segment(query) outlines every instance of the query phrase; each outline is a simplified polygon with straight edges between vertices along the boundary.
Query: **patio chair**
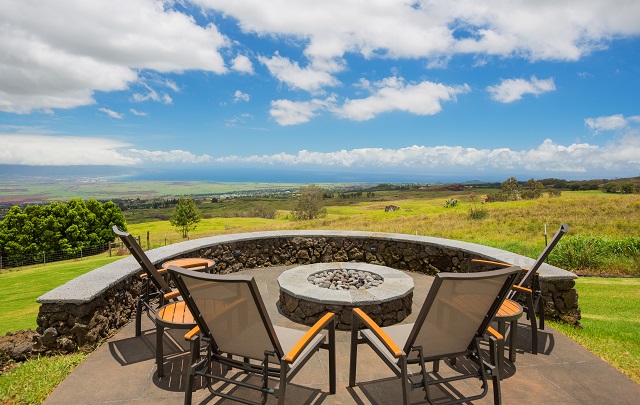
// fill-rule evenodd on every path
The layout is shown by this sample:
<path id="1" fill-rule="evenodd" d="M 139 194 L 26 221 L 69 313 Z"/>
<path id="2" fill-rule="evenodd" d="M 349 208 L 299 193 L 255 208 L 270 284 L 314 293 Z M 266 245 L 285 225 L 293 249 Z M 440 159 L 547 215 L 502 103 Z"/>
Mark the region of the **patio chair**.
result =
<path id="1" fill-rule="evenodd" d="M 349 379 L 349 386 L 355 386 L 358 345 L 367 343 L 402 381 L 403 404 L 408 404 L 410 390 L 423 387 L 428 402 L 432 404 L 455 404 L 483 398 L 488 392 L 488 375 L 492 378 L 494 403 L 499 404 L 501 400 L 497 359 L 497 341 L 503 338 L 490 327 L 490 322 L 504 300 L 521 268 L 515 267 L 478 273 L 441 273 L 437 274 L 415 323 L 380 327 L 366 314 L 358 308 L 353 309 Z M 436 402 L 427 388 L 436 384 L 443 388 L 447 387 L 452 391 L 451 382 L 470 378 L 480 378 L 482 382 L 482 392 L 465 398 L 458 392 L 458 398 Z M 449 359 L 454 368 L 456 363 L 455 357 L 466 356 L 475 363 L 473 367 L 467 367 L 466 372 L 449 377 L 441 377 L 438 373 L 440 360 Z M 490 362 L 483 359 L 480 350 L 480 341 L 489 334 Z M 409 376 L 408 365 L 419 364 L 420 372 L 416 375 Z M 425 362 L 433 362 L 433 373 L 427 373 Z M 359 331 L 361 324 L 365 328 Z"/>
<path id="2" fill-rule="evenodd" d="M 144 311 L 156 326 L 156 360 L 158 377 L 164 377 L 163 344 L 164 328 L 175 329 L 192 329 L 196 324 L 188 308 L 181 299 L 178 291 L 173 291 L 162 274 L 167 272 L 165 268 L 158 271 L 132 235 L 119 229 L 115 224 L 112 229 L 120 238 L 144 271 L 140 276 L 142 282 L 141 291 L 138 297 L 135 324 L 135 336 L 141 336 L 141 318 Z"/>
<path id="3" fill-rule="evenodd" d="M 498 324 L 498 333 L 505 335 L 506 323 L 510 322 L 509 353 L 510 362 L 515 362 L 516 353 L 515 348 L 517 335 L 516 331 L 518 320 L 525 311 L 530 322 L 532 338 L 532 354 L 538 354 L 538 326 L 536 322 L 536 307 L 538 312 L 539 322 L 539 329 L 544 330 L 544 309 L 545 305 L 540 288 L 538 275 L 537 271 L 564 234 L 568 232 L 569 228 L 567 224 L 562 224 L 549 243 L 542 252 L 531 268 L 521 268 L 524 274 L 518 284 L 514 285 L 494 319 Z M 497 267 L 508 267 L 513 265 L 511 264 L 475 259 L 471 263 L 482 264 Z M 524 306 L 517 300 L 524 294 Z M 499 348 L 500 358 L 502 359 L 503 348 Z M 500 365 L 504 364 L 501 359 Z"/>
<path id="4" fill-rule="evenodd" d="M 323 316 L 306 332 L 272 325 L 254 278 L 246 275 L 215 275 L 190 272 L 175 266 L 170 266 L 169 271 L 179 290 L 196 319 L 197 326 L 185 336 L 191 343 L 191 355 L 185 391 L 185 404 L 190 404 L 194 382 L 196 376 L 202 376 L 210 392 L 216 396 L 250 404 L 258 404 L 213 387 L 217 381 L 259 391 L 264 404 L 269 393 L 276 396 L 280 405 L 285 404 L 286 385 L 300 370 L 303 365 L 321 348 L 329 351 L 329 382 L 331 395 L 336 392 L 335 349 L 335 315 L 329 312 Z M 259 385 L 212 373 L 212 363 L 229 368 L 236 368 L 244 372 L 258 374 L 262 377 Z M 269 387 L 269 377 L 279 377 L 279 386 L 277 390 Z M 328 343 L 321 331 L 328 328 Z M 206 350 L 201 350 L 201 342 L 206 343 Z"/>

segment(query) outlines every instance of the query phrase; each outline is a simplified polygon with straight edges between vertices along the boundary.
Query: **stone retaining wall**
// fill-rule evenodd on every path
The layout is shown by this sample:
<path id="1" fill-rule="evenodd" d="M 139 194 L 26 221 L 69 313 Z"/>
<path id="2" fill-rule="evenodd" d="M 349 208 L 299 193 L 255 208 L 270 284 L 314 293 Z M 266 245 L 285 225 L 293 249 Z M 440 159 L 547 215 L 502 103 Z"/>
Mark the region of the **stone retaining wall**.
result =
<path id="1" fill-rule="evenodd" d="M 475 258 L 506 262 L 525 267 L 532 265 L 534 260 L 516 254 L 475 244 L 436 238 L 398 234 L 338 231 L 281 231 L 217 236 L 179 243 L 147 252 L 152 262 L 158 264 L 168 260 L 183 257 L 202 257 L 215 260 L 215 272 L 222 274 L 231 273 L 244 269 L 297 264 L 307 264 L 325 262 L 364 262 L 432 275 L 442 272 L 466 272 L 470 270 L 469 261 Z M 126 258 L 90 272 L 38 298 L 41 305 L 38 317 L 38 342 L 43 350 L 66 351 L 94 344 L 124 324 L 135 310 L 135 300 L 139 289 L 136 276 L 142 271 L 133 258 Z M 580 317 L 573 273 L 544 264 L 540 270 L 542 291 L 546 300 L 545 314 L 548 318 L 561 319 L 571 324 L 577 324 Z"/>

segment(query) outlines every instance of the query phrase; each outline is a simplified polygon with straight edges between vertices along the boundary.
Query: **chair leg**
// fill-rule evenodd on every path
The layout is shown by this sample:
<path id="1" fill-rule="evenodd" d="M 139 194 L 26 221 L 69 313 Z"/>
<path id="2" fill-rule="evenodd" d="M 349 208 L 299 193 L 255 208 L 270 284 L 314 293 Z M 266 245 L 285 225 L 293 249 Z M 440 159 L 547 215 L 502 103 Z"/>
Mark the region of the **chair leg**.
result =
<path id="1" fill-rule="evenodd" d="M 528 294 L 527 303 L 527 311 L 530 323 L 532 336 L 532 353 L 537 354 L 538 343 L 537 322 L 535 314 L 535 309 L 532 297 Z"/>
<path id="2" fill-rule="evenodd" d="M 497 345 L 498 359 L 497 357 L 500 379 L 504 374 L 504 340 L 499 340 Z M 506 329 L 504 321 L 498 321 L 498 333 L 503 336 L 505 336 L 505 329 Z"/>
<path id="3" fill-rule="evenodd" d="M 135 336 L 138 337 L 141 335 L 141 327 L 142 307 L 143 307 L 142 302 L 140 298 L 138 298 L 136 311 L 135 328 Z"/>
<path id="4" fill-rule="evenodd" d="M 355 387 L 356 373 L 357 354 L 358 346 L 358 324 L 357 317 L 353 315 L 351 334 L 350 360 L 349 373 L 349 387 Z"/>
<path id="5" fill-rule="evenodd" d="M 402 396 L 403 394 L 403 405 L 408 405 L 409 403 L 410 390 L 408 377 L 407 366 L 407 359 L 405 354 L 399 360 L 398 366 L 399 365 L 401 369 Z M 425 390 L 428 390 L 428 387 L 425 380 Z"/>
<path id="6" fill-rule="evenodd" d="M 545 305 L 544 300 L 542 296 L 540 296 L 538 300 L 538 307 L 539 325 L 539 329 L 544 330 L 545 316 Z"/>
<path id="7" fill-rule="evenodd" d="M 335 341 L 335 322 L 336 321 L 332 320 L 329 325 L 328 331 L 329 347 L 328 353 L 329 357 L 329 369 L 330 391 L 331 395 L 336 393 L 336 364 Z"/>
<path id="8" fill-rule="evenodd" d="M 510 324 L 509 341 L 509 359 L 512 363 L 516 361 L 516 353 L 517 331 L 517 326 L 518 322 L 517 320 L 513 320 Z M 534 323 L 535 321 L 535 316 L 534 318 Z"/>
<path id="9" fill-rule="evenodd" d="M 160 378 L 164 376 L 163 357 L 163 339 L 164 327 L 160 324 L 156 322 L 156 361 L 158 376 Z"/>
<path id="10" fill-rule="evenodd" d="M 194 366 L 197 362 L 199 358 L 200 354 L 200 338 L 197 336 L 190 341 L 190 347 L 189 364 L 186 370 L 186 377 L 185 398 L 184 405 L 191 405 L 192 397 L 193 387 L 195 376 L 195 370 Z"/>

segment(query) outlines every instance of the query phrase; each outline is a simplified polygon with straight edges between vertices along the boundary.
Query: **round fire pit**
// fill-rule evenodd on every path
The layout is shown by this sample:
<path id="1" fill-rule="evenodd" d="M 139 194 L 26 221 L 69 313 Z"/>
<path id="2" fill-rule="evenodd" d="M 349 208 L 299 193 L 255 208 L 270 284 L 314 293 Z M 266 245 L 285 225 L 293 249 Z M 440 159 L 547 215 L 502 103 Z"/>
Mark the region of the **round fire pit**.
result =
<path id="1" fill-rule="evenodd" d="M 403 321 L 411 312 L 414 283 L 411 277 L 400 271 L 387 267 L 365 263 L 339 262 L 337 263 L 320 263 L 295 267 L 282 273 L 278 278 L 280 289 L 280 298 L 278 304 L 281 313 L 295 322 L 312 325 L 324 314 L 329 311 L 336 314 L 338 329 L 351 329 L 351 309 L 357 307 L 367 313 L 379 326 L 387 326 Z"/>

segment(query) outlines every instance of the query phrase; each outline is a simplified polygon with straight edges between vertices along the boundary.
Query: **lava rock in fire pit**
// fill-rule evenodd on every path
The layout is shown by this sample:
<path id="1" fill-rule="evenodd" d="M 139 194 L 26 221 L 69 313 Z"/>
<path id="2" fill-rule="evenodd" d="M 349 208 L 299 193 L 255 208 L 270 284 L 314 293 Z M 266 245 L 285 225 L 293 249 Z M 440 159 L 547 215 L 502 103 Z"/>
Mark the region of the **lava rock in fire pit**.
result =
<path id="1" fill-rule="evenodd" d="M 376 274 L 364 271 L 358 271 L 351 269 L 332 269 L 313 274 L 307 278 L 309 282 L 317 286 L 334 290 L 343 290 L 366 289 L 378 286 L 383 283 L 383 278 Z"/>

